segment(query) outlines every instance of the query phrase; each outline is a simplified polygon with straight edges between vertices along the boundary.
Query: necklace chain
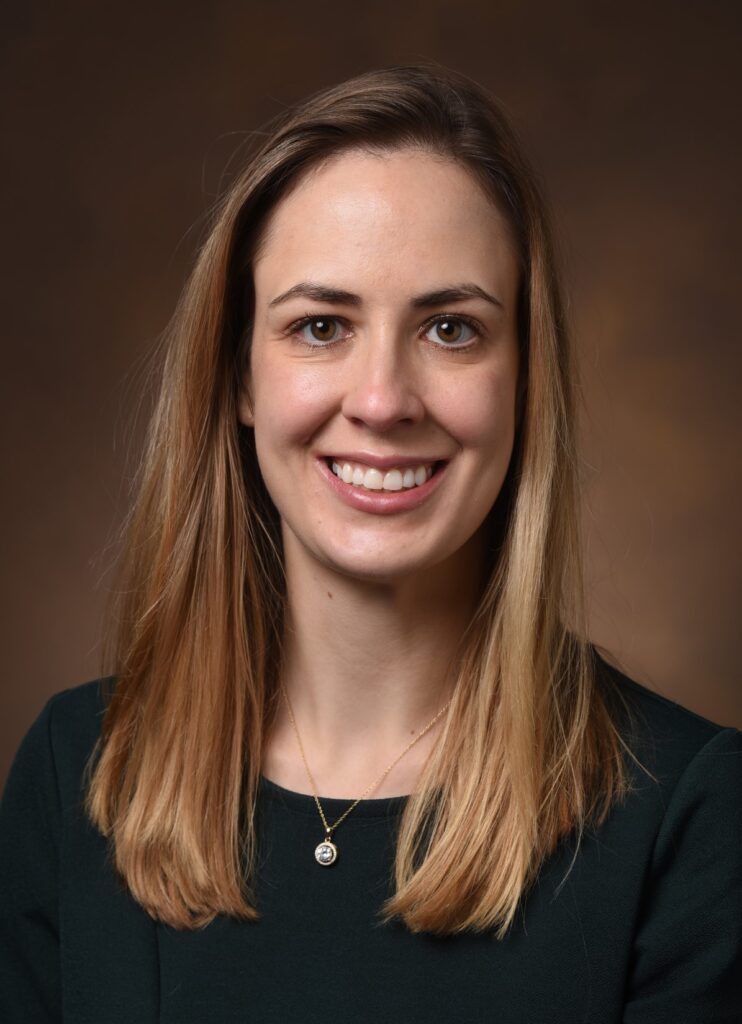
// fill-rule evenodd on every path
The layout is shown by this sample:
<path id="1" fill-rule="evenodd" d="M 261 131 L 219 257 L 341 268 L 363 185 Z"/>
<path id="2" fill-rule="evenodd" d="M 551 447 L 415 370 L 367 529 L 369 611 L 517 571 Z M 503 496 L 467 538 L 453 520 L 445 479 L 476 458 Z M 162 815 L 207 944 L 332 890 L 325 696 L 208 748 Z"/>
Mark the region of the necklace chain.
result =
<path id="1" fill-rule="evenodd" d="M 294 730 L 305 767 L 312 786 L 314 799 L 325 828 L 326 840 L 330 839 L 333 832 L 367 794 L 379 786 L 388 773 L 412 746 L 425 735 L 450 705 L 452 698 L 442 707 L 434 717 L 413 739 L 398 756 L 384 771 L 377 781 L 369 786 L 360 797 L 356 799 L 334 824 L 329 825 L 322 808 L 317 793 L 317 786 L 309 767 L 299 732 L 295 721 L 291 704 L 288 694 L 284 686 L 282 685 L 283 692 L 285 697 L 292 726 Z"/>

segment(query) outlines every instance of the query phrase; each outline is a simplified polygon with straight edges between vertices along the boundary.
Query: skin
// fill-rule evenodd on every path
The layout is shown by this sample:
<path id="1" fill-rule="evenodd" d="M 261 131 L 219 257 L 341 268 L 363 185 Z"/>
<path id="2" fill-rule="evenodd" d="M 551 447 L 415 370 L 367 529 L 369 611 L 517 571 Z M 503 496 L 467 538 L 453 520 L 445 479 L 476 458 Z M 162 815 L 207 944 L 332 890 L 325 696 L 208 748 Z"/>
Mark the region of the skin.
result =
<path id="1" fill-rule="evenodd" d="M 288 594 L 284 678 L 306 753 L 320 796 L 355 799 L 369 787 L 450 697 L 457 645 L 481 592 L 485 517 L 498 496 L 512 455 L 519 370 L 516 307 L 520 271 L 506 220 L 462 165 L 422 150 L 397 150 L 383 155 L 354 151 L 334 157 L 307 173 L 271 213 L 253 268 L 256 304 L 250 363 L 238 402 L 240 421 L 253 428 L 261 472 L 282 520 Z M 317 455 L 361 450 L 381 455 L 419 455 L 450 460 L 437 489 L 417 508 L 383 516 L 344 504 L 317 469 Z M 296 792 L 312 791 L 283 702 L 261 766 L 265 776 Z M 398 763 L 368 798 L 408 794 L 439 732 L 441 719 Z M 423 309 L 412 307 L 412 297 L 460 282 L 474 282 L 500 302 L 470 297 Z M 309 280 L 356 294 L 357 306 L 297 297 L 271 307 L 271 301 L 298 283 Z M 482 329 L 452 319 L 447 330 L 429 320 L 442 314 L 471 316 Z M 292 330 L 292 325 L 305 315 L 331 321 Z"/>

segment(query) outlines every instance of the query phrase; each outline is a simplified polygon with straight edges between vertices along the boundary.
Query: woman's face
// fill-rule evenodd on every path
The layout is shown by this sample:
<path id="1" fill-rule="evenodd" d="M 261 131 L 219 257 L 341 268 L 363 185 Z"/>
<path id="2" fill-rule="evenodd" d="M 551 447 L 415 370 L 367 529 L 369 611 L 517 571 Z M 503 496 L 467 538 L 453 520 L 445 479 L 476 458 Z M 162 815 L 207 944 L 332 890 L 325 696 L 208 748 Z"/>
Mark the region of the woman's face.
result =
<path id="1" fill-rule="evenodd" d="M 355 151 L 336 156 L 308 173 L 271 213 L 254 266 L 255 316 L 249 369 L 239 401 L 240 421 L 254 428 L 258 460 L 267 488 L 281 516 L 287 566 L 308 559 L 355 578 L 390 580 L 451 559 L 452 572 L 466 544 L 482 539 L 478 533 L 501 488 L 513 450 L 518 366 L 516 300 L 519 280 L 516 254 L 505 220 L 460 164 L 419 150 L 403 150 L 381 155 Z"/>

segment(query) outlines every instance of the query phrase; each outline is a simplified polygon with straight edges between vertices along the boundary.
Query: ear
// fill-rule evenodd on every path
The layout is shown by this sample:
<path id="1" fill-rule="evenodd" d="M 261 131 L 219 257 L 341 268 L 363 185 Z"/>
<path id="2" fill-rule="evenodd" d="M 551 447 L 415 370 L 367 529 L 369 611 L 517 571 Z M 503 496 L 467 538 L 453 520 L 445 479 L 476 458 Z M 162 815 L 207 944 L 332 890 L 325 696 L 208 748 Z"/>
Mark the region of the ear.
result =
<path id="1" fill-rule="evenodd" d="M 254 427 L 254 418 L 253 401 L 250 388 L 249 376 L 246 374 L 243 379 L 237 398 L 237 409 L 239 421 L 244 425 L 250 427 Z"/>

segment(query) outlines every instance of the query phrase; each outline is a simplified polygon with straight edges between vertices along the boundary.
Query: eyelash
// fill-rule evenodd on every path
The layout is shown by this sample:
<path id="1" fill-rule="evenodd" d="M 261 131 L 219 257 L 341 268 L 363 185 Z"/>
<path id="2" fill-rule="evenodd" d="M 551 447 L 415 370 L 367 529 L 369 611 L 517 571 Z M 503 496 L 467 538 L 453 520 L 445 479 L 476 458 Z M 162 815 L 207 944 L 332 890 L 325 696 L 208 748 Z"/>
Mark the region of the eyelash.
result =
<path id="1" fill-rule="evenodd" d="M 482 337 L 484 332 L 482 326 L 474 319 L 468 316 L 460 314 L 437 314 L 422 325 L 421 330 L 425 332 L 437 323 L 453 320 L 463 323 L 476 333 L 478 337 L 463 344 L 455 344 L 447 345 L 442 342 L 431 342 L 435 347 L 459 351 L 468 349 L 475 346 Z M 293 341 L 310 349 L 317 349 L 326 350 L 347 340 L 341 337 L 327 342 L 308 342 L 298 334 L 304 327 L 316 320 L 328 320 L 340 323 L 348 323 L 342 317 L 319 314 L 311 315 L 307 314 L 289 326 L 285 334 L 292 337 Z"/>

